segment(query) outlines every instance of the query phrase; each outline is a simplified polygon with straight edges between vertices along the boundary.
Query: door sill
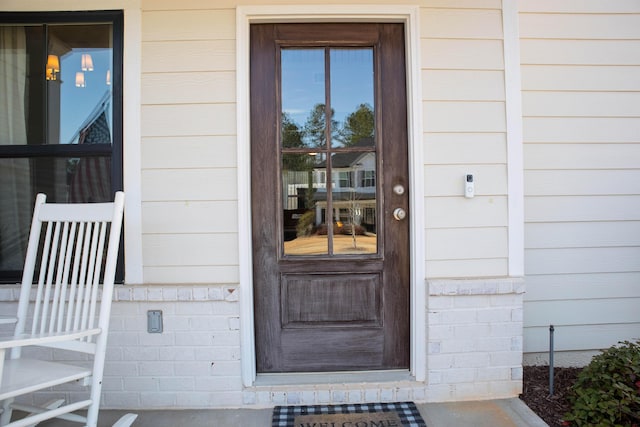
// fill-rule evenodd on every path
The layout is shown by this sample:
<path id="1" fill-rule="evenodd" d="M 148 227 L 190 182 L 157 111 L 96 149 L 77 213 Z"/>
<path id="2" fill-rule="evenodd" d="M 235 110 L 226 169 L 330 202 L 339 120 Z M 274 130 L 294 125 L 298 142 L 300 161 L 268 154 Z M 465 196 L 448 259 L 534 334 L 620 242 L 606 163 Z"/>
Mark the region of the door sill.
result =
<path id="1" fill-rule="evenodd" d="M 273 386 L 296 385 L 334 384 L 387 382 L 410 381 L 415 380 L 408 370 L 385 370 L 383 371 L 366 371 L 307 373 L 267 373 L 257 374 L 254 386 Z"/>

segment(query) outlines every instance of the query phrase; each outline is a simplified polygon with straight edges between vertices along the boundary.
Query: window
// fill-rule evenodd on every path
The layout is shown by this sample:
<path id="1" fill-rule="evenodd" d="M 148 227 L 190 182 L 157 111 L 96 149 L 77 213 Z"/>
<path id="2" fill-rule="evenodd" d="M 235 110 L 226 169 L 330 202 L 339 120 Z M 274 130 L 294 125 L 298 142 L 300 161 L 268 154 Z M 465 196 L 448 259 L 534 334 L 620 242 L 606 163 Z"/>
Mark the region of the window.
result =
<path id="1" fill-rule="evenodd" d="M 369 170 L 364 170 L 366 171 L 362 171 L 361 178 L 361 187 L 375 187 L 375 171 Z"/>
<path id="2" fill-rule="evenodd" d="M 99 202 L 112 200 L 115 191 L 122 189 L 122 39 L 123 14 L 119 11 L 34 13 L 0 13 L 0 282 L 15 282 L 21 274 L 35 196 L 39 192 L 45 193 L 50 202 Z"/>
<path id="3" fill-rule="evenodd" d="M 338 172 L 338 183 L 339 188 L 350 188 L 354 186 L 353 183 L 353 171 L 342 171 Z"/>

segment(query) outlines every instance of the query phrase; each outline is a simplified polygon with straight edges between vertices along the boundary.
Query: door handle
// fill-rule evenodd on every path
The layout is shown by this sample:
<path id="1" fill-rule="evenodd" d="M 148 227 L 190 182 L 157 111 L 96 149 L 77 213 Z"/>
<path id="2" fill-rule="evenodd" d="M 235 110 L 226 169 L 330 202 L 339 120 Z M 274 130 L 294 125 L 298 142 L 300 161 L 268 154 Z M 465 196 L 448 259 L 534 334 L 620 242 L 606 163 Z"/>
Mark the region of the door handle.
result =
<path id="1" fill-rule="evenodd" d="M 400 221 L 406 218 L 407 213 L 406 212 L 403 208 L 397 207 L 399 208 L 394 209 L 393 214 L 394 219 L 398 221 Z"/>

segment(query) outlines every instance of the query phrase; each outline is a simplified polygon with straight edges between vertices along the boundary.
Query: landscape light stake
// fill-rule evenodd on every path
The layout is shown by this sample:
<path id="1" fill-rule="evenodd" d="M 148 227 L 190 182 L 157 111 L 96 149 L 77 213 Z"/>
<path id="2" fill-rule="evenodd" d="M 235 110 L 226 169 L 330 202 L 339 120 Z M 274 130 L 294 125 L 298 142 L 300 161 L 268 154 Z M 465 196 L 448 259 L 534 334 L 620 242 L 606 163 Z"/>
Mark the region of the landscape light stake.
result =
<path id="1" fill-rule="evenodd" d="M 549 331 L 549 387 L 549 391 L 551 397 L 554 393 L 554 326 L 550 324 Z"/>

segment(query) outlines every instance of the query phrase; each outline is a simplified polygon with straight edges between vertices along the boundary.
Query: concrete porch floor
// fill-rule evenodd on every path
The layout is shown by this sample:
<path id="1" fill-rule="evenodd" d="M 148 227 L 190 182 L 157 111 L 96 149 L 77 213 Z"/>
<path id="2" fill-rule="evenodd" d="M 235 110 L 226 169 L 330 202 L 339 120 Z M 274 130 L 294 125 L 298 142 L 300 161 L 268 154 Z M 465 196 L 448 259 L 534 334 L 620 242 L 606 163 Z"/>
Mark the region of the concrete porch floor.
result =
<path id="1" fill-rule="evenodd" d="M 518 398 L 483 401 L 436 403 L 422 403 L 417 405 L 428 427 L 449 427 L 462 426 L 485 427 L 549 427 Z M 271 420 L 272 408 L 264 409 L 230 409 L 208 410 L 166 410 L 138 411 L 138 417 L 132 427 L 271 427 Z M 99 427 L 109 427 L 121 416 L 130 411 L 102 410 L 100 416 Z M 77 424 L 60 421 L 48 421 L 38 425 L 45 427 L 64 427 L 79 426 Z"/>

